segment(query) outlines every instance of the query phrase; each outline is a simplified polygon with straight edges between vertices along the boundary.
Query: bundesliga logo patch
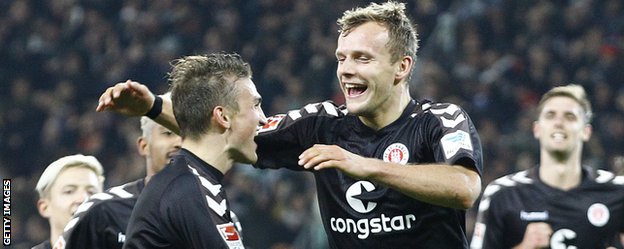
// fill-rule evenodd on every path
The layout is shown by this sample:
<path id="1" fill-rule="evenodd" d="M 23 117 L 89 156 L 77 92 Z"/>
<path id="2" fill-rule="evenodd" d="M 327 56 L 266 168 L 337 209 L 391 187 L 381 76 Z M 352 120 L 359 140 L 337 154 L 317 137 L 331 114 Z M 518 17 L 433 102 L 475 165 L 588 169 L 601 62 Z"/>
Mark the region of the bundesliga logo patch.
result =
<path id="1" fill-rule="evenodd" d="M 217 225 L 217 228 L 229 248 L 234 249 L 243 249 L 244 247 L 237 230 L 236 229 L 233 223 L 229 222 L 231 223 L 228 223 Z"/>
<path id="2" fill-rule="evenodd" d="M 268 118 L 266 124 L 258 129 L 258 133 L 260 133 L 275 130 L 284 118 L 287 115 L 281 114 L 279 114 Z"/>
<path id="3" fill-rule="evenodd" d="M 383 160 L 386 162 L 390 162 L 397 163 L 405 165 L 408 161 L 409 157 L 409 152 L 407 148 L 404 144 L 400 143 L 394 143 L 387 147 L 384 152 L 383 156 Z"/>

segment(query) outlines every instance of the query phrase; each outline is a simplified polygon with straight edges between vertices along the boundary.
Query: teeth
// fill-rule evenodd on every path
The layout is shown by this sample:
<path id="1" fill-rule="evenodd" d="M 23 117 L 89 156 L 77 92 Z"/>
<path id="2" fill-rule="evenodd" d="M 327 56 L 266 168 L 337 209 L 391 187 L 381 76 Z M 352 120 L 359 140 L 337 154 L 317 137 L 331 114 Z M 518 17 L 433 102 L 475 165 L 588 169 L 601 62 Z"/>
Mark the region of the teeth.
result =
<path id="1" fill-rule="evenodd" d="M 564 139 L 566 136 L 562 133 L 554 133 L 553 135 L 552 133 L 552 138 L 557 139 Z"/>

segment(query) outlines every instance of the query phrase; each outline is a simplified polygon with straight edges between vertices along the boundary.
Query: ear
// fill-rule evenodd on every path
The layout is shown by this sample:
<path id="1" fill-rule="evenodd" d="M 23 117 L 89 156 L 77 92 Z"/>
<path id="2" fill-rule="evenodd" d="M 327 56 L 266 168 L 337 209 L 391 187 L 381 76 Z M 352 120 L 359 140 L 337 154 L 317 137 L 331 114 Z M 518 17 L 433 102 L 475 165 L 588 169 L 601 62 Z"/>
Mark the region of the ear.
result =
<path id="1" fill-rule="evenodd" d="M 48 211 L 49 204 L 47 199 L 43 198 L 40 198 L 37 202 L 37 207 L 39 214 L 43 217 L 47 219 L 51 216 L 50 215 Z"/>
<path id="2" fill-rule="evenodd" d="M 147 139 L 142 136 L 140 136 L 137 140 L 137 147 L 138 151 L 141 156 L 145 156 L 149 154 L 148 152 L 149 149 Z"/>
<path id="3" fill-rule="evenodd" d="M 584 127 L 582 137 L 583 141 L 585 142 L 589 141 L 589 140 L 591 137 L 593 129 L 591 125 L 592 124 L 586 124 Z"/>
<path id="4" fill-rule="evenodd" d="M 397 70 L 395 73 L 395 78 L 397 82 L 400 82 L 407 78 L 409 75 L 413 66 L 414 61 L 412 57 L 410 56 L 403 56 L 400 61 L 399 61 L 397 66 Z"/>
<path id="5" fill-rule="evenodd" d="M 225 129 L 229 129 L 231 126 L 231 119 L 229 115 L 230 112 L 225 108 L 222 106 L 216 106 L 213 110 L 211 119 L 220 127 L 224 128 Z"/>
<path id="6" fill-rule="evenodd" d="M 534 121 L 533 123 L 533 127 L 532 127 L 534 138 L 538 139 L 539 137 L 540 131 L 541 133 L 540 128 L 538 122 L 539 121 Z"/>

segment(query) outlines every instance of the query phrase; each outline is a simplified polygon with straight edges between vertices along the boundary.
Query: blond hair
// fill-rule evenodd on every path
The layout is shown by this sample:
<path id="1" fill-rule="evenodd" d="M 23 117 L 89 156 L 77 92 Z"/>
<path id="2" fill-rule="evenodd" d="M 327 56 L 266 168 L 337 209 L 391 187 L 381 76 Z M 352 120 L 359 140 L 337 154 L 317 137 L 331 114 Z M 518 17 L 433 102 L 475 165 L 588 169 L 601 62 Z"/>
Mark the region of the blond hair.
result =
<path id="1" fill-rule="evenodd" d="M 586 123 L 590 123 L 593 115 L 591 105 L 587 97 L 586 92 L 582 86 L 575 84 L 567 84 L 569 85 L 555 87 L 553 88 L 543 95 L 538 105 L 537 110 L 538 115 L 542 111 L 546 101 L 554 97 L 567 97 L 572 99 L 578 103 L 582 107 L 585 120 Z"/>
<path id="2" fill-rule="evenodd" d="M 89 169 L 96 173 L 97 176 L 100 183 L 103 183 L 104 179 L 103 175 L 104 171 L 102 165 L 95 157 L 91 156 L 87 156 L 80 154 L 73 155 L 62 157 L 53 162 L 48 166 L 46 168 L 39 179 L 35 188 L 38 193 L 40 198 L 46 197 L 50 186 L 52 186 L 60 173 L 64 170 L 68 168 L 75 167 L 84 167 Z"/>
<path id="3" fill-rule="evenodd" d="M 359 7 L 354 9 L 345 11 L 342 17 L 336 21 L 339 26 L 339 31 L 343 36 L 348 34 L 352 29 L 362 24 L 369 22 L 374 22 L 380 24 L 388 29 L 389 43 L 386 45 L 391 54 L 391 62 L 395 62 L 404 56 L 411 56 L 415 61 L 417 51 L 419 47 L 418 42 L 418 35 L 414 26 L 409 18 L 405 15 L 405 3 L 401 3 L 390 1 L 382 4 L 373 3 L 363 8 Z"/>

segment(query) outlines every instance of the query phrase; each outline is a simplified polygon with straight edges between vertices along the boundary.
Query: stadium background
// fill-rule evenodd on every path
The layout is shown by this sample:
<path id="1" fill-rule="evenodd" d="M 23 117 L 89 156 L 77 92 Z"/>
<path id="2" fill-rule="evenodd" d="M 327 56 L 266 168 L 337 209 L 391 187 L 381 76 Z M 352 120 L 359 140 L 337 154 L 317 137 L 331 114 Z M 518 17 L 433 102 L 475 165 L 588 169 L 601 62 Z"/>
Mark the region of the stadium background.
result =
<path id="1" fill-rule="evenodd" d="M 3 0 L 0 4 L 0 177 L 12 179 L 12 240 L 14 248 L 28 248 L 48 237 L 47 223 L 36 213 L 34 185 L 45 166 L 60 156 L 76 153 L 96 155 L 106 168 L 106 188 L 144 176 L 144 161 L 136 152 L 135 140 L 139 133 L 139 120 L 110 113 L 98 113 L 94 111 L 99 95 L 106 87 L 127 79 L 140 81 L 161 94 L 167 89 L 166 75 L 171 60 L 184 55 L 219 51 L 238 52 L 252 64 L 255 82 L 264 98 L 264 113 L 274 114 L 302 106 L 306 103 L 331 99 L 341 103 L 341 94 L 336 86 L 334 52 L 337 34 L 336 20 L 344 10 L 367 4 L 368 1 L 321 0 L 298 1 L 278 0 L 201 0 L 197 1 L 147 0 Z M 624 67 L 621 54 L 624 47 L 624 4 L 619 0 L 439 0 L 413 0 L 407 2 L 408 12 L 417 24 L 421 47 L 411 85 L 414 98 L 458 103 L 469 112 L 480 133 L 484 150 L 484 185 L 499 176 L 535 165 L 538 147 L 531 134 L 534 107 L 540 95 L 552 86 L 568 83 L 579 83 L 587 89 L 595 111 L 594 135 L 585 147 L 584 163 L 599 168 L 621 171 L 624 153 Z M 251 248 L 321 248 L 323 237 L 316 213 L 314 185 L 310 174 L 278 170 L 257 170 L 241 164 L 227 174 L 228 195 L 243 224 L 246 243 Z M 470 234 L 476 208 L 469 210 L 468 226 Z"/>

